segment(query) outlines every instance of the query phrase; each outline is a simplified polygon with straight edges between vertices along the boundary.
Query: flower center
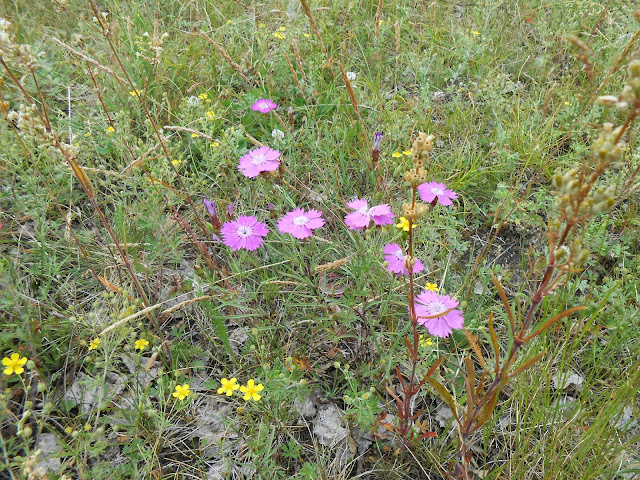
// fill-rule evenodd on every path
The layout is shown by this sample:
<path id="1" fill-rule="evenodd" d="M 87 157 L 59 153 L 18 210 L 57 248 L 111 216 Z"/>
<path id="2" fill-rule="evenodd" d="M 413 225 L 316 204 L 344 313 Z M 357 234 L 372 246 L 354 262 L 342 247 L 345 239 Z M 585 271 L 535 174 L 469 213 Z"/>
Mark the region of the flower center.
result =
<path id="1" fill-rule="evenodd" d="M 432 194 L 436 195 L 437 196 L 443 195 L 445 193 L 443 188 L 438 187 L 433 187 L 431 190 Z"/>
<path id="2" fill-rule="evenodd" d="M 308 221 L 309 220 L 307 216 L 302 215 L 295 218 L 294 217 L 293 223 L 298 226 L 305 225 Z"/>
<path id="3" fill-rule="evenodd" d="M 436 300 L 429 303 L 428 307 L 431 314 L 432 315 L 439 315 L 447 311 L 448 307 L 441 302 Z"/>
<path id="4" fill-rule="evenodd" d="M 404 261 L 408 256 L 409 255 L 405 256 L 400 248 L 394 252 L 392 254 L 398 258 Z"/>
<path id="5" fill-rule="evenodd" d="M 253 232 L 252 227 L 243 225 L 238 227 L 237 231 L 237 235 L 242 238 L 246 238 L 252 236 Z"/>
<path id="6" fill-rule="evenodd" d="M 252 160 L 251 163 L 253 165 L 259 165 L 265 162 L 266 160 L 266 156 L 263 154 L 256 154 L 252 156 Z"/>
<path id="7" fill-rule="evenodd" d="M 265 102 L 261 102 L 259 106 L 261 107 L 259 108 L 265 109 L 269 108 L 269 105 Z"/>

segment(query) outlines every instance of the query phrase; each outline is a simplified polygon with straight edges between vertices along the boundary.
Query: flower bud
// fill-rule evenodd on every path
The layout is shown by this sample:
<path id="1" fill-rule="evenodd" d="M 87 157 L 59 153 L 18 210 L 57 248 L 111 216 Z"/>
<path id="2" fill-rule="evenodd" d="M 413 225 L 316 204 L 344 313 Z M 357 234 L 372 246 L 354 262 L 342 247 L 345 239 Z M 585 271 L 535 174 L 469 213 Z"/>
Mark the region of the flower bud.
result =
<path id="1" fill-rule="evenodd" d="M 555 254 L 555 262 L 559 264 L 565 263 L 568 259 L 570 254 L 569 249 L 565 246 L 561 246 L 560 248 L 556 249 Z"/>

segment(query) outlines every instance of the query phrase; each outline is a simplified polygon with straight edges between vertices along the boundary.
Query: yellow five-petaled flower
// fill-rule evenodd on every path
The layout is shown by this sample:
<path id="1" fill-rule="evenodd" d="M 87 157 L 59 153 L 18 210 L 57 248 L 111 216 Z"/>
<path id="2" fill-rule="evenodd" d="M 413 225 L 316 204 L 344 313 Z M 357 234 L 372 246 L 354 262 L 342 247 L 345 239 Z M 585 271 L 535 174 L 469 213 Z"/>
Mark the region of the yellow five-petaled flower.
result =
<path id="1" fill-rule="evenodd" d="M 175 387 L 175 391 L 173 392 L 173 396 L 177 398 L 181 401 L 192 394 L 189 384 L 186 384 L 182 385 L 178 385 Z"/>
<path id="2" fill-rule="evenodd" d="M 262 396 L 257 393 L 264 389 L 262 384 L 255 385 L 254 379 L 248 381 L 246 386 L 241 386 L 240 391 L 246 394 L 242 397 L 246 401 L 252 400 L 259 401 Z"/>
<path id="3" fill-rule="evenodd" d="M 426 283 L 425 288 L 427 290 L 429 290 L 435 292 L 439 292 L 439 289 L 437 285 L 433 283 Z"/>
<path id="4" fill-rule="evenodd" d="M 4 357 L 1 364 L 7 367 L 4 371 L 4 375 L 11 375 L 15 373 L 19 375 L 24 372 L 23 364 L 24 366 L 27 362 L 27 358 L 22 356 L 22 359 L 18 353 L 14 353 L 9 357 Z"/>
<path id="5" fill-rule="evenodd" d="M 400 223 L 396 224 L 396 228 L 401 229 L 406 232 L 410 231 L 409 230 L 409 222 L 405 217 L 401 217 L 400 219 Z M 412 224 L 412 228 L 416 228 L 417 226 L 416 224 Z"/>
<path id="6" fill-rule="evenodd" d="M 419 337 L 419 344 L 424 347 L 433 345 L 433 342 L 431 338 L 422 334 Z"/>
<path id="7" fill-rule="evenodd" d="M 217 391 L 218 394 L 225 394 L 228 396 L 232 396 L 234 392 L 240 388 L 240 386 L 237 382 L 237 380 L 235 377 L 230 379 L 224 378 L 221 379 L 221 383 L 222 385 Z"/>
<path id="8" fill-rule="evenodd" d="M 149 341 L 143 338 L 139 338 L 141 339 L 136 340 L 134 346 L 136 350 L 144 351 L 145 348 L 149 345 Z"/>
<path id="9" fill-rule="evenodd" d="M 93 338 L 95 339 L 91 340 L 89 345 L 88 350 L 93 350 L 97 349 L 100 345 L 100 341 L 101 342 L 100 338 Z"/>

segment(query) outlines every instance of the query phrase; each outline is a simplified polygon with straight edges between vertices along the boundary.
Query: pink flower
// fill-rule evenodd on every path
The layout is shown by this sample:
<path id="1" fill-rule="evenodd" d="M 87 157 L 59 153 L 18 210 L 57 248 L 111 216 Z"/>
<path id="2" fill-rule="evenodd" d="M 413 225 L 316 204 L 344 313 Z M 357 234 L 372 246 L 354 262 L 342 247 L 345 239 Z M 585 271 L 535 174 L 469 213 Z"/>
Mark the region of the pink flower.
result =
<path id="1" fill-rule="evenodd" d="M 277 108 L 277 104 L 272 101 L 273 100 L 260 98 L 251 106 L 252 110 L 261 112 L 262 113 L 267 113 L 272 110 Z"/>
<path id="2" fill-rule="evenodd" d="M 454 191 L 447 189 L 444 184 L 436 182 L 428 182 L 418 186 L 417 189 L 422 200 L 427 203 L 432 203 L 436 198 L 439 203 L 444 206 L 452 206 L 452 200 L 457 199 L 457 195 Z"/>
<path id="3" fill-rule="evenodd" d="M 405 276 L 410 274 L 405 262 L 409 256 L 404 254 L 400 246 L 394 243 L 395 244 L 387 244 L 384 249 L 384 256 L 385 260 L 388 264 L 386 268 L 391 272 L 394 273 Z M 413 273 L 418 273 L 424 269 L 422 262 L 417 259 L 413 267 Z"/>
<path id="4" fill-rule="evenodd" d="M 323 226 L 325 222 L 321 217 L 323 215 L 319 211 L 312 209 L 307 212 L 301 208 L 295 210 L 284 215 L 277 223 L 280 233 L 288 233 L 299 239 L 303 239 L 312 235 L 312 230 Z"/>
<path id="5" fill-rule="evenodd" d="M 447 295 L 440 295 L 434 291 L 424 290 L 416 299 L 415 309 L 418 323 L 426 327 L 431 335 L 443 338 L 448 337 L 452 330 L 462 328 L 464 320 L 461 310 L 454 309 L 460 304 L 456 300 L 452 299 Z"/>
<path id="6" fill-rule="evenodd" d="M 258 221 L 254 216 L 239 216 L 237 220 L 226 222 L 221 229 L 221 233 L 225 245 L 231 247 L 233 251 L 244 249 L 252 251 L 263 245 L 263 237 L 266 236 L 269 230 L 265 224 Z"/>
<path id="7" fill-rule="evenodd" d="M 266 146 L 251 150 L 240 158 L 239 163 L 239 168 L 243 175 L 250 178 L 254 178 L 264 171 L 273 171 L 277 169 L 280 163 L 278 159 L 281 153 L 277 150 L 273 150 Z"/>
<path id="8" fill-rule="evenodd" d="M 395 216 L 387 204 L 383 204 L 375 206 L 369 209 L 366 199 L 356 199 L 346 204 L 355 211 L 345 216 L 345 222 L 351 230 L 359 230 L 369 226 L 371 219 L 377 225 L 382 225 L 393 224 L 392 220 Z"/>

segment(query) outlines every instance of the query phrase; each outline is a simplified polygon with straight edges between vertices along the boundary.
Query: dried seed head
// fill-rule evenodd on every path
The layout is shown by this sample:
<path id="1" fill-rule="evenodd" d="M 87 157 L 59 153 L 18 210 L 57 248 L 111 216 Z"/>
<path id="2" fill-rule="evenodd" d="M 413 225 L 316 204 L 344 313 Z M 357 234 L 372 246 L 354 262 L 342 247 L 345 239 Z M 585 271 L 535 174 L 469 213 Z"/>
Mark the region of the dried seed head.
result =
<path id="1" fill-rule="evenodd" d="M 618 97 L 611 95 L 607 95 L 605 96 L 600 96 L 596 99 L 596 103 L 603 106 L 608 107 L 612 107 L 616 106 L 619 101 Z"/>

